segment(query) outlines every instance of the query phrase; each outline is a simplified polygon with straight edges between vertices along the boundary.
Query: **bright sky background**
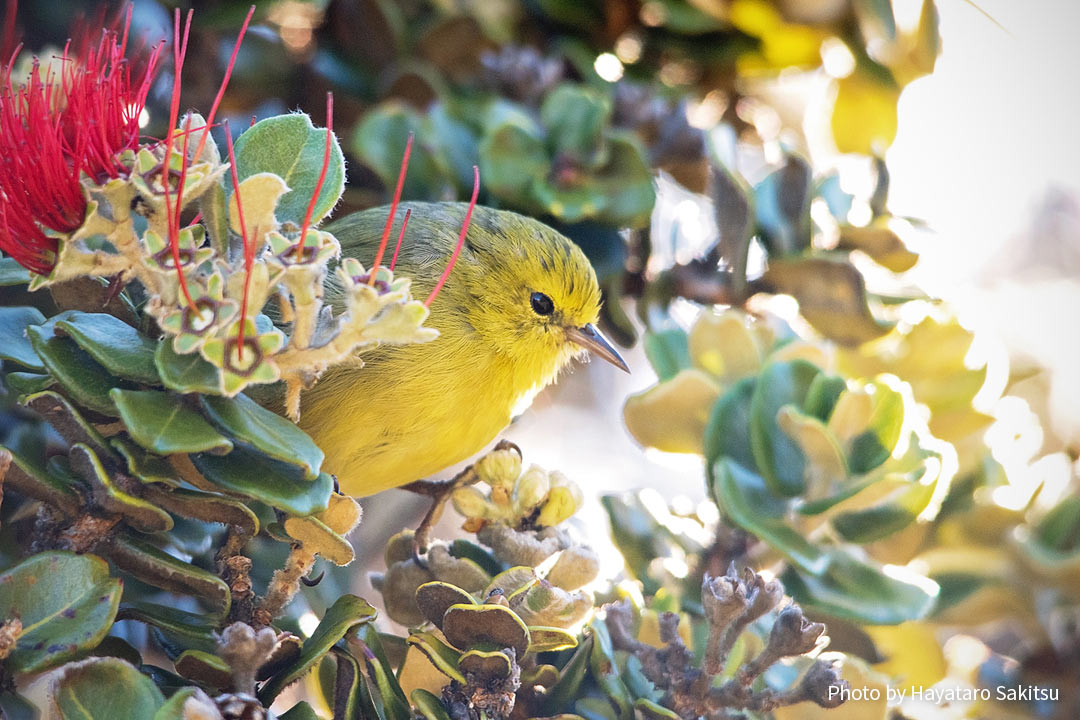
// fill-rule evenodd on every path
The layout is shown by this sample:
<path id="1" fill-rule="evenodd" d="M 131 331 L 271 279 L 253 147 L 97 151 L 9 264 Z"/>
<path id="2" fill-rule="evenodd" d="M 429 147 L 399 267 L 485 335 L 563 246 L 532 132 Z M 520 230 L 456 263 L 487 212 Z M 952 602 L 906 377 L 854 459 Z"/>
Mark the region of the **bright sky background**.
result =
<path id="1" fill-rule="evenodd" d="M 1080 217 L 1074 208 L 1064 213 L 1064 229 L 1057 236 L 1035 227 L 1037 211 L 1054 187 L 1076 202 L 1080 197 L 1080 141 L 1076 140 L 1080 110 L 1080 86 L 1074 76 L 1080 64 L 1080 47 L 1073 36 L 1080 23 L 1080 4 L 1071 0 L 977 0 L 979 6 L 1004 27 L 1004 31 L 964 0 L 939 0 L 943 51 L 934 73 L 911 84 L 901 96 L 899 135 L 886 157 L 893 179 L 889 205 L 896 214 L 925 218 L 936 235 L 924 244 L 920 269 L 927 288 L 957 305 L 965 322 L 1001 340 L 1014 355 L 1023 354 L 1050 368 L 1052 380 L 1051 411 L 1055 431 L 1067 441 L 1080 442 L 1080 334 Z"/>

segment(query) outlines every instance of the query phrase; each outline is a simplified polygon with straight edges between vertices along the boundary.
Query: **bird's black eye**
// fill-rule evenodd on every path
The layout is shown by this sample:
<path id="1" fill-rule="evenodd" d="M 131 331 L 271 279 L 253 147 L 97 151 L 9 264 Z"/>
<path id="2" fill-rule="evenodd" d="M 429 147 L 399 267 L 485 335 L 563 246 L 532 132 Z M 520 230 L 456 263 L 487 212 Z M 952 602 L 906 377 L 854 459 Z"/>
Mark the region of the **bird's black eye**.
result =
<path id="1" fill-rule="evenodd" d="M 530 303 L 533 310 L 539 315 L 544 316 L 551 315 L 554 310 L 554 306 L 552 300 L 546 295 L 540 292 L 535 292 L 531 294 Z"/>

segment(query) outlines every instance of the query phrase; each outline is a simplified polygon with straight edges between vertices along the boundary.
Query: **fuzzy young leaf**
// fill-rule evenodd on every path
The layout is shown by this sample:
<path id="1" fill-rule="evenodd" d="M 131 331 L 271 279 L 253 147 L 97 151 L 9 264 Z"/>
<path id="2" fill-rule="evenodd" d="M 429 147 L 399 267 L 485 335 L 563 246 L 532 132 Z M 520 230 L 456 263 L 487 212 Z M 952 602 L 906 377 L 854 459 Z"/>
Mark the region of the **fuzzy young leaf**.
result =
<path id="1" fill-rule="evenodd" d="M 19 617 L 23 627 L 14 651 L 5 661 L 5 668 L 15 672 L 37 672 L 64 662 L 97 645 L 112 626 L 120 599 L 122 584 L 120 580 L 110 577 L 108 565 L 97 556 L 64 552 L 47 552 L 33 556 L 0 575 L 0 618 Z"/>
<path id="2" fill-rule="evenodd" d="M 294 113 L 262 120 L 239 136 L 235 146 L 237 173 L 240 181 L 258 173 L 273 173 L 282 179 L 290 189 L 278 202 L 275 212 L 277 220 L 282 223 L 290 222 L 300 227 L 317 185 L 323 162 L 327 129 L 315 128 L 306 114 Z M 325 180 L 314 208 L 312 223 L 316 224 L 332 210 L 344 190 L 345 170 L 344 159 L 335 136 L 331 142 L 330 161 Z"/>

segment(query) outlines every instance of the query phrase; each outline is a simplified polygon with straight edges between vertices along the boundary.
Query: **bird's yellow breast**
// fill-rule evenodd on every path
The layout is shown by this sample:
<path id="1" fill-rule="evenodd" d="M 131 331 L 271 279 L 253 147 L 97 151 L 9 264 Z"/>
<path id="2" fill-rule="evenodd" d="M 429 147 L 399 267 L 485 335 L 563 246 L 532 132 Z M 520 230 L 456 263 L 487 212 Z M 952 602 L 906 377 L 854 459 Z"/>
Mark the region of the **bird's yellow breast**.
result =
<path id="1" fill-rule="evenodd" d="M 332 369 L 303 398 L 300 425 L 326 452 L 325 470 L 336 475 L 343 491 L 359 497 L 428 477 L 481 451 L 511 421 L 513 412 L 538 389 L 551 382 L 565 358 L 540 355 L 524 363 L 505 356 L 474 333 L 443 327 L 439 338 L 423 345 L 381 348 L 363 356 L 365 364 Z"/>

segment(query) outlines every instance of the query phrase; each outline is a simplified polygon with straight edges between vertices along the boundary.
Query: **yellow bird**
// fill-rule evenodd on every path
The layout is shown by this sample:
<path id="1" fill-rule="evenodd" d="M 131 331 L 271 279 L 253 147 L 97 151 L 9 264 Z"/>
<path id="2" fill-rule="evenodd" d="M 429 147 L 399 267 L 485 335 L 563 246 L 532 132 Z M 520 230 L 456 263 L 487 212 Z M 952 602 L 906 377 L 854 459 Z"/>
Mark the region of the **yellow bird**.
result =
<path id="1" fill-rule="evenodd" d="M 426 325 L 438 329 L 439 337 L 430 343 L 380 347 L 360 355 L 363 362 L 332 367 L 312 389 L 303 393 L 300 425 L 326 453 L 324 469 L 336 475 L 342 491 L 359 497 L 420 480 L 480 452 L 570 360 L 589 351 L 627 371 L 626 363 L 596 327 L 601 295 L 592 266 L 578 247 L 558 232 L 526 216 L 477 206 L 460 255 L 439 295 L 434 300 Z M 394 272 L 412 279 L 413 297 L 425 298 L 450 262 L 467 209 L 466 203 L 403 203 L 412 214 Z M 354 257 L 369 267 L 377 251 L 388 208 L 375 208 L 337 220 L 326 228 L 340 240 L 343 256 Z M 327 300 L 340 309 L 341 300 L 331 290 Z"/>

